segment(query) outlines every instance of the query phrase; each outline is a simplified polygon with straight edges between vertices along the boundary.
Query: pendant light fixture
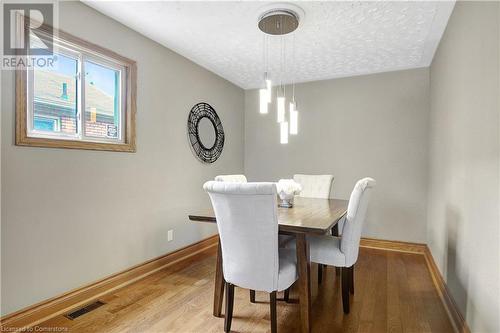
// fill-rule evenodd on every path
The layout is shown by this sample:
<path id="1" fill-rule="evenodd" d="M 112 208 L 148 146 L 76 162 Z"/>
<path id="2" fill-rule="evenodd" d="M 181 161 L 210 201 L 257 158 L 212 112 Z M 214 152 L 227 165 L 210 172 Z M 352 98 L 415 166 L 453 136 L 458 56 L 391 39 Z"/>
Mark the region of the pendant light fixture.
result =
<path id="1" fill-rule="evenodd" d="M 297 135 L 298 133 L 298 111 L 297 111 L 295 102 L 291 102 L 290 105 L 290 134 L 293 135 Z"/>
<path id="2" fill-rule="evenodd" d="M 298 114 L 297 105 L 295 99 L 295 77 L 293 77 L 292 88 L 292 99 L 289 106 L 290 122 L 290 134 L 293 135 L 297 135 L 298 133 Z M 293 36 L 292 64 L 295 66 L 295 36 Z"/>
<path id="3" fill-rule="evenodd" d="M 285 111 L 286 113 L 285 104 L 285 96 L 283 95 L 277 97 L 277 122 L 280 123 L 284 121 L 285 121 Z"/>
<path id="4" fill-rule="evenodd" d="M 268 109 L 269 97 L 268 99 L 269 93 L 267 89 L 261 89 L 259 90 L 260 100 L 260 113 L 262 114 L 266 114 L 268 113 Z"/>
<path id="5" fill-rule="evenodd" d="M 280 144 L 288 144 L 288 122 L 286 122 L 286 89 L 283 83 L 283 77 L 286 70 L 286 42 L 284 37 L 282 33 L 281 37 L 281 41 L 280 45 L 281 49 L 280 60 L 280 83 L 282 94 L 283 95 L 277 98 L 277 111 L 278 121 L 280 124 Z M 282 32 L 284 27 L 283 17 L 281 17 L 280 25 Z"/>
<path id="6" fill-rule="evenodd" d="M 289 8 L 273 8 L 264 12 L 259 19 L 258 27 L 264 34 L 263 43 L 264 65 L 264 79 L 262 87 L 259 91 L 260 109 L 260 114 L 267 114 L 269 111 L 269 104 L 272 100 L 272 83 L 269 74 L 269 42 L 280 36 L 280 61 L 279 84 L 276 90 L 276 103 L 277 121 L 280 127 L 280 144 L 288 144 L 288 134 L 295 135 L 298 133 L 298 113 L 295 100 L 295 81 L 292 82 L 292 94 L 287 118 L 286 105 L 286 91 L 284 82 L 286 69 L 286 36 L 296 30 L 299 24 L 299 15 L 293 10 Z M 295 65 L 295 36 L 293 36 L 293 48 L 292 65 Z M 285 7 L 295 7 L 292 4 Z"/>
<path id="7" fill-rule="evenodd" d="M 268 102 L 269 103 L 271 103 L 272 99 L 272 83 L 270 77 L 269 79 L 266 72 L 266 80 L 265 78 L 267 92 Z"/>
<path id="8" fill-rule="evenodd" d="M 272 83 L 268 75 L 268 44 L 267 37 L 265 34 L 263 37 L 263 49 L 264 51 L 263 56 L 263 60 L 265 69 L 264 76 L 264 87 L 259 90 L 260 108 L 260 114 L 268 114 L 268 104 L 271 103 L 272 93 Z"/>
<path id="9" fill-rule="evenodd" d="M 284 121 L 280 123 L 280 143 L 283 144 L 288 144 L 288 122 Z"/>

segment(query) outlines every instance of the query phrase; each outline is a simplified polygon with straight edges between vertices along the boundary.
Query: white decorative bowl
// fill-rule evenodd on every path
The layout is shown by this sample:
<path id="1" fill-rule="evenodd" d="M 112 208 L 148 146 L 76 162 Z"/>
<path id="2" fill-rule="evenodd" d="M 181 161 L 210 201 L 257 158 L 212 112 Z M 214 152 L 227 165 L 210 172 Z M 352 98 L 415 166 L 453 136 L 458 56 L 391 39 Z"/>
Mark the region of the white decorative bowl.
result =
<path id="1" fill-rule="evenodd" d="M 278 194 L 280 200 L 278 204 L 279 207 L 288 208 L 293 207 L 294 196 L 300 193 L 301 189 L 301 185 L 297 183 L 292 179 L 280 179 L 276 185 Z"/>
<path id="2" fill-rule="evenodd" d="M 278 202 L 278 206 L 284 208 L 292 208 L 293 206 L 294 197 L 294 193 L 287 193 L 283 191 L 279 192 L 278 194 L 280 201 Z"/>

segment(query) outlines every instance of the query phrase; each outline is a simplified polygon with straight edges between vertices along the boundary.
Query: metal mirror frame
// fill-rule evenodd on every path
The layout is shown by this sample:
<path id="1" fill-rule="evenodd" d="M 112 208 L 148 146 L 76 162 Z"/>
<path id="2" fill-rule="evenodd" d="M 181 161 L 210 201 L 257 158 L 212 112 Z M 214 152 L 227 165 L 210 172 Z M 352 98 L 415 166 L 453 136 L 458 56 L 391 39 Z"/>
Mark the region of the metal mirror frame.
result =
<path id="1" fill-rule="evenodd" d="M 201 161 L 209 164 L 215 162 L 220 156 L 224 147 L 225 135 L 221 121 L 213 107 L 207 103 L 201 102 L 194 105 L 189 114 L 187 125 L 188 131 L 188 135 L 191 147 L 196 157 Z M 208 118 L 213 126 L 215 134 L 215 140 L 212 147 L 205 147 L 200 138 L 198 128 L 200 121 L 204 118 Z"/>

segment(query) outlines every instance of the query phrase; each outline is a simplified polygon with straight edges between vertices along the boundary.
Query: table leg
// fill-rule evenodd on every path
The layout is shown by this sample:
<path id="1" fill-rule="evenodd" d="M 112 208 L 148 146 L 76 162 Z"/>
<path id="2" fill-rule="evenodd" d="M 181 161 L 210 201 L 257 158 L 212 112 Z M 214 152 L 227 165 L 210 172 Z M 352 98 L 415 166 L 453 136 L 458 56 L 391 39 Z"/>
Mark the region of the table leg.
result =
<path id="1" fill-rule="evenodd" d="M 301 320 L 301 329 L 303 333 L 309 333 L 311 330 L 311 300 L 310 277 L 310 268 L 309 245 L 305 234 L 297 233 L 296 236 L 296 241 L 297 261 L 299 277 L 298 281 L 299 289 L 299 300 Z"/>
<path id="2" fill-rule="evenodd" d="M 339 234 L 338 223 L 336 224 L 332 227 L 331 232 L 333 236 L 339 236 Z"/>
<path id="3" fill-rule="evenodd" d="M 215 279 L 214 294 L 213 315 L 216 317 L 222 317 L 222 307 L 224 291 L 224 283 L 225 283 L 223 275 L 222 262 L 222 252 L 219 238 L 218 245 L 216 264 Z"/>

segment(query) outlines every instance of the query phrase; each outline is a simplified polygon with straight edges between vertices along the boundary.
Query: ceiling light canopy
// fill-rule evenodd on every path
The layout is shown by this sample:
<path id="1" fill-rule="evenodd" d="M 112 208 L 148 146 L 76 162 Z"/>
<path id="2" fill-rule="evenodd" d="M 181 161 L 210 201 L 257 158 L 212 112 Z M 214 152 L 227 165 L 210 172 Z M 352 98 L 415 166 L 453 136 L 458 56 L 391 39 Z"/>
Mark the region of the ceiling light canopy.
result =
<path id="1" fill-rule="evenodd" d="M 288 34 L 294 31 L 298 28 L 299 24 L 299 17 L 297 13 L 292 10 L 288 9 L 271 9 L 263 14 L 260 18 L 258 23 L 259 29 L 263 32 L 267 34 L 274 35 L 283 35 Z"/>

